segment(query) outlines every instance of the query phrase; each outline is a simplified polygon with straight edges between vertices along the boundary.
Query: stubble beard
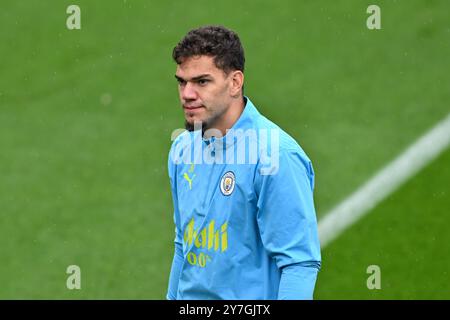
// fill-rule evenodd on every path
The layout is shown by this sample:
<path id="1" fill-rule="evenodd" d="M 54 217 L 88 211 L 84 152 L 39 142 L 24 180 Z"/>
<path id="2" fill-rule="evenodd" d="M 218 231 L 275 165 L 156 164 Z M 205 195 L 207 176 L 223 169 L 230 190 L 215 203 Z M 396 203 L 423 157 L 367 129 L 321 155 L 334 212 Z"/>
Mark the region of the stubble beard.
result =
<path id="1" fill-rule="evenodd" d="M 199 121 L 189 122 L 185 119 L 185 129 L 189 131 L 193 131 L 196 129 L 201 128 L 202 132 L 202 137 L 206 130 L 214 128 L 213 126 L 215 125 L 220 118 L 224 115 L 227 110 L 228 109 L 224 109 L 219 112 L 210 116 L 210 117 L 202 121 Z"/>

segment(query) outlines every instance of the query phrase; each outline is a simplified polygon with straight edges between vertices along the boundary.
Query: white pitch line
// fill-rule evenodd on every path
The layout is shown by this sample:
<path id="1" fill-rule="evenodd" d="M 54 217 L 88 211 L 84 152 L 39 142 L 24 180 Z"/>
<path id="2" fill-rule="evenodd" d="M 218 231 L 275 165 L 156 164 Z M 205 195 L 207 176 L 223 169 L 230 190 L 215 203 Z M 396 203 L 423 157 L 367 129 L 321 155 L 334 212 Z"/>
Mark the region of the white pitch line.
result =
<path id="1" fill-rule="evenodd" d="M 346 199 L 329 212 L 320 220 L 318 225 L 321 247 L 323 248 L 340 235 L 343 231 L 354 223 L 367 213 L 390 194 L 434 159 L 443 151 L 447 148 L 450 143 L 450 112 L 446 117 L 425 134 L 418 139 L 400 155 L 380 171 Z"/>

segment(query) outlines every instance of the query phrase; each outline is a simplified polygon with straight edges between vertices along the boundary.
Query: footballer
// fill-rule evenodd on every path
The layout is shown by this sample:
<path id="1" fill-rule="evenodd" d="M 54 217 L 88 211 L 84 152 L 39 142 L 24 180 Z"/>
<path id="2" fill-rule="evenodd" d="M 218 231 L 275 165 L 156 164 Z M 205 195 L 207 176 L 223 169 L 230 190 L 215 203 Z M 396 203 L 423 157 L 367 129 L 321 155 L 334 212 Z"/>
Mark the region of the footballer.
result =
<path id="1" fill-rule="evenodd" d="M 174 211 L 173 216 L 175 226 L 174 255 L 168 284 L 167 299 L 214 299 L 239 300 L 312 299 L 317 276 L 321 265 L 321 257 L 316 215 L 313 198 L 314 182 L 314 171 L 310 160 L 297 142 L 275 124 L 262 115 L 248 96 L 244 95 L 244 51 L 237 33 L 221 26 L 205 26 L 189 31 L 173 50 L 173 58 L 177 64 L 175 76 L 187 130 L 173 141 L 169 155 L 168 167 Z"/>

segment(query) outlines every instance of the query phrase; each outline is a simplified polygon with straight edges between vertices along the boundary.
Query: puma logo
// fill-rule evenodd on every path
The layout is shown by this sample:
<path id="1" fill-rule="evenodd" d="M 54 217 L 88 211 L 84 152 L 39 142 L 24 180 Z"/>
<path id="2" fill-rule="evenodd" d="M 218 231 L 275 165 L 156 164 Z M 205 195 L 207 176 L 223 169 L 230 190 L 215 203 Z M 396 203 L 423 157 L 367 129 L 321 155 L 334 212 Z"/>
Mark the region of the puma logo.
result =
<path id="1" fill-rule="evenodd" d="M 187 172 L 183 174 L 183 178 L 189 183 L 189 188 L 191 191 L 192 187 L 192 182 L 196 175 L 194 173 L 191 178 Z M 194 169 L 194 164 L 191 164 L 191 166 L 188 172 L 191 173 L 193 173 Z"/>

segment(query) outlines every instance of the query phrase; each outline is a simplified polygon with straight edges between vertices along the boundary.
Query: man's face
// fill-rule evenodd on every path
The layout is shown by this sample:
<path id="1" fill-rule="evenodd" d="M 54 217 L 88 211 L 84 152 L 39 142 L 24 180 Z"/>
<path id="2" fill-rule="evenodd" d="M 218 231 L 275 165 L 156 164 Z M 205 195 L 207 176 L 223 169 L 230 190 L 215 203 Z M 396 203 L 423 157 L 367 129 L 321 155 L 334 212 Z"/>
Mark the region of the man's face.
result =
<path id="1" fill-rule="evenodd" d="M 179 96 L 184 111 L 187 129 L 192 130 L 195 122 L 201 122 L 203 130 L 213 128 L 220 122 L 230 106 L 232 99 L 229 88 L 230 86 L 230 79 L 223 71 L 215 66 L 212 56 L 196 56 L 185 59 L 181 64 L 177 65 L 176 76 L 178 83 Z"/>

